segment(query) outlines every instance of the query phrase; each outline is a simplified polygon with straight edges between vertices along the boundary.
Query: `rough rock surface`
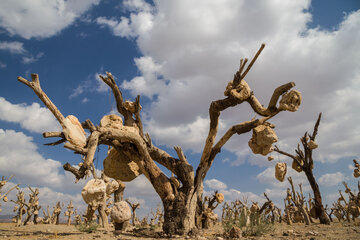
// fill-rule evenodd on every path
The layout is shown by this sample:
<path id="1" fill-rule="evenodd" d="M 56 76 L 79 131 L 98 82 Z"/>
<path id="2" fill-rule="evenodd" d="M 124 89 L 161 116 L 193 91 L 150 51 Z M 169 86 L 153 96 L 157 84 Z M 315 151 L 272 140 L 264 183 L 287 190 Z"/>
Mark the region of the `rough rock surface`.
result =
<path id="1" fill-rule="evenodd" d="M 68 115 L 64 120 L 63 122 L 64 126 L 63 131 L 64 134 L 66 139 L 71 143 L 76 146 L 83 147 L 86 145 L 86 137 L 85 132 L 81 125 L 79 121 L 76 117 L 72 115 Z"/>
<path id="2" fill-rule="evenodd" d="M 92 179 L 86 184 L 81 193 L 83 198 L 86 203 L 92 206 L 96 207 L 100 204 L 104 202 L 103 201 L 106 196 L 106 186 L 105 182 L 101 179 Z"/>
<path id="3" fill-rule="evenodd" d="M 312 140 L 311 139 L 308 143 L 308 147 L 311 149 L 316 149 L 318 146 L 318 144 Z"/>
<path id="4" fill-rule="evenodd" d="M 281 182 L 283 182 L 285 178 L 287 170 L 287 164 L 283 162 L 278 162 L 275 167 L 275 175 L 276 179 L 277 179 Z"/>
<path id="5" fill-rule="evenodd" d="M 216 196 L 216 200 L 218 203 L 222 203 L 224 200 L 224 195 L 221 193 L 216 193 L 215 198 Z"/>
<path id="6" fill-rule="evenodd" d="M 265 156 L 266 155 L 271 152 L 272 152 L 272 144 L 278 141 L 278 138 L 274 130 L 268 126 L 262 125 L 259 126 L 253 129 L 253 132 L 252 137 L 249 141 L 248 144 L 254 154 L 261 154 Z"/>
<path id="7" fill-rule="evenodd" d="M 121 202 L 116 202 L 112 208 L 110 214 L 111 221 L 118 223 L 122 223 L 126 221 L 130 220 L 131 216 L 131 210 L 127 202 L 125 201 L 119 201 Z"/>
<path id="8" fill-rule="evenodd" d="M 112 115 L 107 115 L 102 118 L 100 122 L 100 126 L 102 127 L 106 127 L 118 129 L 122 126 L 123 126 L 123 121 L 121 117 L 115 114 L 110 114 Z"/>
<path id="9" fill-rule="evenodd" d="M 104 169 L 104 173 L 109 177 L 126 182 L 132 181 L 134 179 L 141 174 L 141 172 L 138 165 L 133 161 L 129 160 L 124 154 L 120 154 L 115 148 L 111 148 L 108 155 L 104 160 L 103 163 Z"/>
<path id="10" fill-rule="evenodd" d="M 296 90 L 291 90 L 291 91 L 284 94 L 281 99 L 279 103 L 280 103 L 280 109 L 293 112 L 297 111 L 301 103 L 302 97 L 300 92 Z"/>

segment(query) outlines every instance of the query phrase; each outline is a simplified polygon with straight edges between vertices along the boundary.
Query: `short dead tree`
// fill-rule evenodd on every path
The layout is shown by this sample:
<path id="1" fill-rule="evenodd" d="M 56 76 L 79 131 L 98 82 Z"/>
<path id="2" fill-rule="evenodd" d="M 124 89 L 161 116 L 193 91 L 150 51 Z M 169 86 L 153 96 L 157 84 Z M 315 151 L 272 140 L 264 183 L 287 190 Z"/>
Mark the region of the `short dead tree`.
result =
<path id="1" fill-rule="evenodd" d="M 51 220 L 50 223 L 53 224 L 57 225 L 61 222 L 59 222 L 60 218 L 60 216 L 62 209 L 63 206 L 61 204 L 59 200 L 54 207 L 53 212 L 51 216 Z"/>
<path id="2" fill-rule="evenodd" d="M 15 212 L 17 212 L 17 215 L 13 218 L 15 218 L 16 225 L 18 228 L 21 224 L 22 226 L 22 217 L 26 212 L 25 203 L 26 205 L 24 192 L 18 190 L 17 196 L 17 200 L 16 201 L 12 200 L 10 200 L 16 204 L 16 205 L 13 210 Z"/>
<path id="3" fill-rule="evenodd" d="M 11 188 L 4 193 L 2 193 L 2 189 L 6 184 L 9 180 L 10 181 L 13 176 L 12 174 L 7 180 L 4 176 L 2 176 L 2 180 L 0 182 L 0 212 L 2 211 L 1 206 L 1 200 L 5 202 L 8 202 L 8 200 L 7 196 L 10 192 L 16 188 L 18 188 L 19 184 L 16 185 Z"/>
<path id="4" fill-rule="evenodd" d="M 288 180 L 291 186 L 291 192 L 288 188 L 286 200 L 288 200 L 288 204 L 287 205 L 290 209 L 288 209 L 288 212 L 292 213 L 292 222 L 305 222 L 306 225 L 310 225 L 311 221 L 309 215 L 309 210 L 307 209 L 305 196 L 303 195 L 302 186 L 303 185 L 299 184 L 300 193 L 295 191 L 293 181 L 291 177 L 288 177 Z"/>
<path id="5" fill-rule="evenodd" d="M 135 226 L 136 224 L 136 209 L 140 208 L 140 203 L 132 203 L 127 199 L 124 200 L 129 204 L 130 208 L 131 206 L 132 216 L 132 225 Z"/>
<path id="6" fill-rule="evenodd" d="M 209 113 L 210 122 L 208 134 L 198 166 L 196 170 L 189 164 L 180 146 L 175 148 L 178 157 L 172 156 L 152 143 L 150 135 L 143 132 L 143 126 L 140 114 L 141 108 L 139 95 L 135 101 L 124 101 L 122 94 L 111 73 L 99 77 L 111 88 L 115 98 L 117 109 L 122 117 L 114 114 L 102 117 L 99 125 L 95 126 L 90 120 L 86 120 L 82 125 L 74 115 L 64 116 L 41 88 L 38 74 L 32 74 L 32 82 L 18 76 L 18 80 L 31 88 L 53 114 L 61 125 L 63 132 L 47 132 L 43 134 L 44 138 L 59 137 L 58 141 L 48 144 L 53 145 L 64 143 L 64 147 L 82 155 L 82 162 L 79 168 L 74 167 L 69 164 L 64 164 L 64 169 L 73 173 L 77 179 L 84 178 L 89 170 L 97 180 L 93 160 L 98 145 L 104 144 L 112 147 L 107 157 L 104 161 L 104 171 L 106 175 L 117 180 L 131 181 L 142 173 L 149 180 L 162 201 L 164 212 L 164 218 L 163 231 L 168 235 L 178 234 L 182 235 L 201 227 L 202 218 L 203 188 L 203 182 L 215 158 L 222 148 L 234 134 L 245 134 L 254 129 L 253 137 L 249 144 L 254 152 L 265 155 L 272 150 L 271 145 L 278 139 L 272 134 L 270 138 L 265 138 L 274 126 L 267 121 L 282 111 L 296 111 L 301 103 L 301 94 L 295 90 L 289 90 L 296 85 L 292 82 L 277 87 L 274 91 L 267 107 L 261 104 L 244 79 L 265 46 L 264 43 L 247 66 L 247 59 L 241 59 L 239 69 L 227 85 L 224 93 L 225 98 L 214 101 L 210 104 Z M 220 115 L 223 110 L 248 102 L 254 112 L 263 117 L 236 124 L 229 128 L 223 136 L 216 142 Z M 169 177 L 158 167 L 156 163 L 160 164 L 173 173 L 174 177 Z M 84 129 L 90 132 L 87 138 Z"/>
<path id="7" fill-rule="evenodd" d="M 27 224 L 30 220 L 33 215 L 33 223 L 36 224 L 39 222 L 40 222 L 44 221 L 38 217 L 39 211 L 41 207 L 39 204 L 39 196 L 38 198 L 39 193 L 39 189 L 37 188 L 36 187 L 35 192 L 31 187 L 27 187 L 31 190 L 31 193 L 29 195 L 29 199 L 28 203 L 22 203 L 26 206 L 26 210 L 27 216 L 24 222 L 24 225 L 28 225 Z"/>
<path id="8" fill-rule="evenodd" d="M 67 220 L 67 226 L 70 226 L 71 224 L 71 218 L 74 213 L 75 215 L 74 209 L 73 211 L 74 207 L 72 203 L 72 200 L 70 200 L 70 202 L 67 207 L 67 211 L 64 212 L 64 217 L 65 215 L 68 219 Z"/>
<path id="9" fill-rule="evenodd" d="M 314 195 L 314 207 L 316 215 L 319 219 L 321 224 L 330 224 L 330 221 L 322 203 L 322 200 L 320 190 L 313 173 L 314 164 L 312 154 L 313 150 L 317 148 L 317 143 L 315 142 L 315 138 L 318 132 L 318 128 L 320 123 L 321 117 L 321 113 L 320 113 L 314 127 L 313 133 L 311 135 L 306 132 L 300 139 L 303 149 L 300 148 L 300 144 L 299 143 L 297 149 L 295 149 L 296 155 L 294 155 L 280 150 L 276 145 L 274 151 L 293 159 L 292 168 L 299 172 L 304 172 L 313 191 Z"/>
<path id="10" fill-rule="evenodd" d="M 219 204 L 221 204 L 224 200 L 224 196 L 223 194 L 218 192 L 219 191 L 215 191 L 213 195 L 210 197 L 206 196 L 202 205 L 203 206 L 202 215 L 202 228 L 208 229 L 209 228 L 213 226 L 218 220 L 218 216 L 212 211 L 217 208 Z"/>
<path id="11" fill-rule="evenodd" d="M 74 217 L 75 225 L 79 225 L 83 223 L 81 216 L 81 214 L 78 214 L 77 209 L 75 209 Z"/>

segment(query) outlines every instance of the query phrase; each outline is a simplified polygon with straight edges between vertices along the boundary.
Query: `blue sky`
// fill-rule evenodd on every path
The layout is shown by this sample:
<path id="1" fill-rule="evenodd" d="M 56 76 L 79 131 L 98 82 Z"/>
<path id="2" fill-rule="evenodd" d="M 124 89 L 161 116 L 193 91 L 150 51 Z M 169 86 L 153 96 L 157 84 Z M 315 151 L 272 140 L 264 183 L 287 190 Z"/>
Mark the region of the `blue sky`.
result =
<path id="1" fill-rule="evenodd" d="M 42 138 L 41 132 L 59 130 L 59 126 L 31 89 L 15 80 L 19 75 L 29 79 L 31 73 L 38 73 L 43 89 L 64 115 L 76 115 L 80 121 L 91 119 L 96 125 L 102 117 L 113 110 L 114 102 L 108 90 L 96 76 L 107 71 L 112 72 L 126 99 L 134 99 L 137 94 L 141 94 L 142 116 L 146 131 L 150 133 L 155 143 L 173 154 L 172 146 L 181 145 L 192 165 L 197 166 L 208 128 L 208 108 L 211 101 L 222 98 L 226 85 L 238 67 L 239 59 L 244 57 L 251 58 L 262 42 L 268 44 L 247 78 L 248 83 L 262 103 L 266 104 L 274 88 L 292 80 L 303 96 L 303 104 L 296 113 L 284 112 L 273 119 L 279 139 L 277 145 L 283 150 L 292 151 L 305 131 L 311 131 L 319 111 L 324 113 L 318 137 L 319 148 L 314 157 L 316 161 L 314 171 L 326 202 L 330 203 L 337 198 L 337 189 L 342 188 L 341 182 L 345 180 L 354 188 L 356 184 L 351 167 L 352 159 L 359 157 L 360 130 L 359 125 L 360 81 L 360 4 L 357 0 L 241 1 L 163 1 L 145 2 L 141 0 L 114 1 L 106 0 L 67 1 L 27 0 L 5 0 L 0 3 L 0 77 L 2 85 L 0 91 L 0 175 L 16 174 L 12 182 L 39 187 L 42 193 L 41 205 L 53 205 L 56 199 L 67 201 L 72 198 L 79 208 L 83 209 L 80 191 L 85 182 L 74 185 L 72 174 L 64 173 L 61 166 L 66 162 L 77 164 L 80 158 L 61 146 L 51 147 L 42 146 L 49 141 Z M 273 169 L 276 161 L 291 162 L 273 153 L 275 160 L 269 163 L 265 157 L 252 154 L 247 144 L 251 134 L 245 134 L 231 139 L 216 159 L 206 178 L 205 189 L 208 193 L 218 188 L 229 201 L 245 196 L 260 201 L 264 191 L 279 204 L 288 184 L 279 182 L 274 178 Z M 142 204 L 141 214 L 145 214 L 160 201 L 143 175 L 127 185 L 125 196 Z M 246 105 L 222 112 L 219 135 L 232 125 L 256 116 Z M 304 175 L 288 171 L 296 183 L 302 182 L 309 191 Z M 100 170 L 107 147 L 101 145 L 96 164 Z M 10 213 L 12 204 L 3 204 L 3 214 Z"/>

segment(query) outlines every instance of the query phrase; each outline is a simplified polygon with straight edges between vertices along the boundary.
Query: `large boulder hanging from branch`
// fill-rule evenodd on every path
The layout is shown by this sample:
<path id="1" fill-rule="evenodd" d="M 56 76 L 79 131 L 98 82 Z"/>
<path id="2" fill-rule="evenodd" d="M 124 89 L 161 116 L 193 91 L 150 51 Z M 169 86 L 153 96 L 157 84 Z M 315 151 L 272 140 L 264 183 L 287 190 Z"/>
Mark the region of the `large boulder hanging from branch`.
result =
<path id="1" fill-rule="evenodd" d="M 272 144 L 278 141 L 278 137 L 277 137 L 275 132 L 271 127 L 264 125 L 260 125 L 253 129 L 253 132 L 252 137 L 249 141 L 248 144 L 254 154 L 261 154 L 265 156 L 269 153 L 272 152 Z"/>
<path id="2" fill-rule="evenodd" d="M 120 180 L 125 182 L 129 182 L 131 181 L 141 174 L 141 171 L 139 167 L 136 163 L 136 162 L 130 160 L 125 154 L 120 154 L 115 148 L 111 148 L 108 155 L 104 160 L 103 163 L 104 168 L 104 172 L 107 176 L 117 180 Z"/>
<path id="3" fill-rule="evenodd" d="M 112 208 L 111 209 L 110 215 L 111 221 L 115 222 L 116 223 L 122 223 L 127 221 L 130 220 L 131 216 L 131 209 L 126 201 L 119 201 L 121 202 L 116 202 Z"/>
<path id="4" fill-rule="evenodd" d="M 72 144 L 76 146 L 83 147 L 86 145 L 86 134 L 79 121 L 76 117 L 72 115 L 69 115 L 64 119 L 63 124 L 63 132 L 66 139 Z"/>
<path id="5" fill-rule="evenodd" d="M 100 126 L 103 127 L 113 128 L 118 129 L 122 127 L 123 125 L 123 121 L 121 117 L 117 115 L 113 114 L 109 115 L 107 115 L 102 118 L 100 122 Z"/>
<path id="6" fill-rule="evenodd" d="M 275 175 L 276 179 L 280 181 L 281 182 L 283 182 L 285 178 L 287 170 L 287 164 L 283 162 L 278 162 L 275 167 Z"/>
<path id="7" fill-rule="evenodd" d="M 85 202 L 89 205 L 93 207 L 97 207 L 101 204 L 103 204 L 104 200 L 106 197 L 106 183 L 101 179 L 92 179 L 86 184 L 82 190 L 81 194 Z"/>

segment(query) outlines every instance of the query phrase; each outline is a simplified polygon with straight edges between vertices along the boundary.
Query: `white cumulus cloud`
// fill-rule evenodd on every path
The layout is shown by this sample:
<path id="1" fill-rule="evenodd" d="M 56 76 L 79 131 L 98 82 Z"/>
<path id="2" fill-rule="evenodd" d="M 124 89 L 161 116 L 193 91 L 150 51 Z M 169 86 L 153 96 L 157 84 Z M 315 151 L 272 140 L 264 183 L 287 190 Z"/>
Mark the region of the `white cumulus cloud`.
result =
<path id="1" fill-rule="evenodd" d="M 7 51 L 14 54 L 22 54 L 26 53 L 26 51 L 24 47 L 22 42 L 12 41 L 14 42 L 9 42 L 3 41 L 5 42 L 0 42 L 0 50 Z"/>
<path id="2" fill-rule="evenodd" d="M 335 186 L 346 180 L 346 178 L 343 173 L 339 172 L 335 172 L 337 173 L 329 173 L 322 175 L 319 179 L 319 184 L 323 185 L 324 186 Z"/>
<path id="3" fill-rule="evenodd" d="M 36 0 L 38 1 L 28 0 L 15 1 L 11 0 L 1 0 L 0 17 L 0 27 L 5 29 L 12 35 L 18 35 L 26 39 L 34 38 L 45 38 L 53 36 L 74 22 L 79 17 L 93 6 L 98 4 L 101 0 L 59 0 L 55 1 L 51 0 Z"/>
<path id="4" fill-rule="evenodd" d="M 168 1 L 160 0 L 155 2 L 152 10 L 140 7 L 134 8 L 129 17 L 121 16 L 112 19 L 112 25 L 108 24 L 114 35 L 122 37 L 134 37 L 144 57 L 151 58 L 153 62 L 161 66 L 161 74 L 151 81 L 154 86 L 156 82 L 162 86 L 156 99 L 149 108 L 143 110 L 150 120 L 149 131 L 155 140 L 162 138 L 159 131 L 152 131 L 155 124 L 165 132 L 180 126 L 185 130 L 200 120 L 208 118 L 208 109 L 211 101 L 221 98 L 226 85 L 238 68 L 240 58 L 251 58 L 264 41 L 267 45 L 257 62 L 247 76 L 248 83 L 262 104 L 266 105 L 276 87 L 290 81 L 295 81 L 297 90 L 302 91 L 303 101 L 298 113 L 285 112 L 270 120 L 277 126 L 276 131 L 281 141 L 279 146 L 286 151 L 292 151 L 305 131 L 311 130 L 319 112 L 323 112 L 323 117 L 318 136 L 319 149 L 315 152 L 314 159 L 324 162 L 334 162 L 341 158 L 360 154 L 355 143 L 360 141 L 359 115 L 354 109 L 359 109 L 360 71 L 358 65 L 360 58 L 360 10 L 346 15 L 341 23 L 333 30 L 309 29 L 308 25 L 312 17 L 308 10 L 312 1 L 308 0 L 293 1 L 289 0 L 243 1 L 232 0 L 220 1 Z M 241 106 L 224 111 L 220 117 L 225 125 L 221 133 L 234 124 L 251 119 L 255 114 L 245 103 Z M 142 88 L 147 87 L 146 75 L 137 66 L 143 75 L 123 84 L 135 95 L 140 93 L 147 94 Z M 245 152 L 250 134 L 246 139 L 236 136 L 224 148 L 236 153 Z M 189 145 L 187 136 L 179 135 L 176 145 L 188 146 L 190 150 L 200 151 L 205 138 L 199 137 L 196 143 Z M 250 158 L 253 164 L 265 165 L 257 158 Z M 133 5 L 140 5 L 135 1 L 128 1 Z M 240 159 L 234 166 L 245 162 Z M 203 121 L 204 128 L 208 128 L 206 121 Z M 140 18 L 141 13 L 148 17 Z M 135 25 L 135 18 L 140 23 Z M 163 86 L 164 78 L 167 82 Z"/>
<path id="5" fill-rule="evenodd" d="M 216 179 L 211 179 L 209 180 L 205 180 L 205 184 L 210 188 L 216 190 L 220 190 L 228 188 L 226 187 L 228 186 L 224 183 Z"/>
<path id="6" fill-rule="evenodd" d="M 58 131 L 61 129 L 60 126 L 51 112 L 46 108 L 40 107 L 39 103 L 34 103 L 30 105 L 22 104 L 13 104 L 9 102 L 4 98 L 0 97 L 0 120 L 9 122 L 18 123 L 22 126 L 21 127 L 32 132 L 41 133 L 48 131 Z"/>

